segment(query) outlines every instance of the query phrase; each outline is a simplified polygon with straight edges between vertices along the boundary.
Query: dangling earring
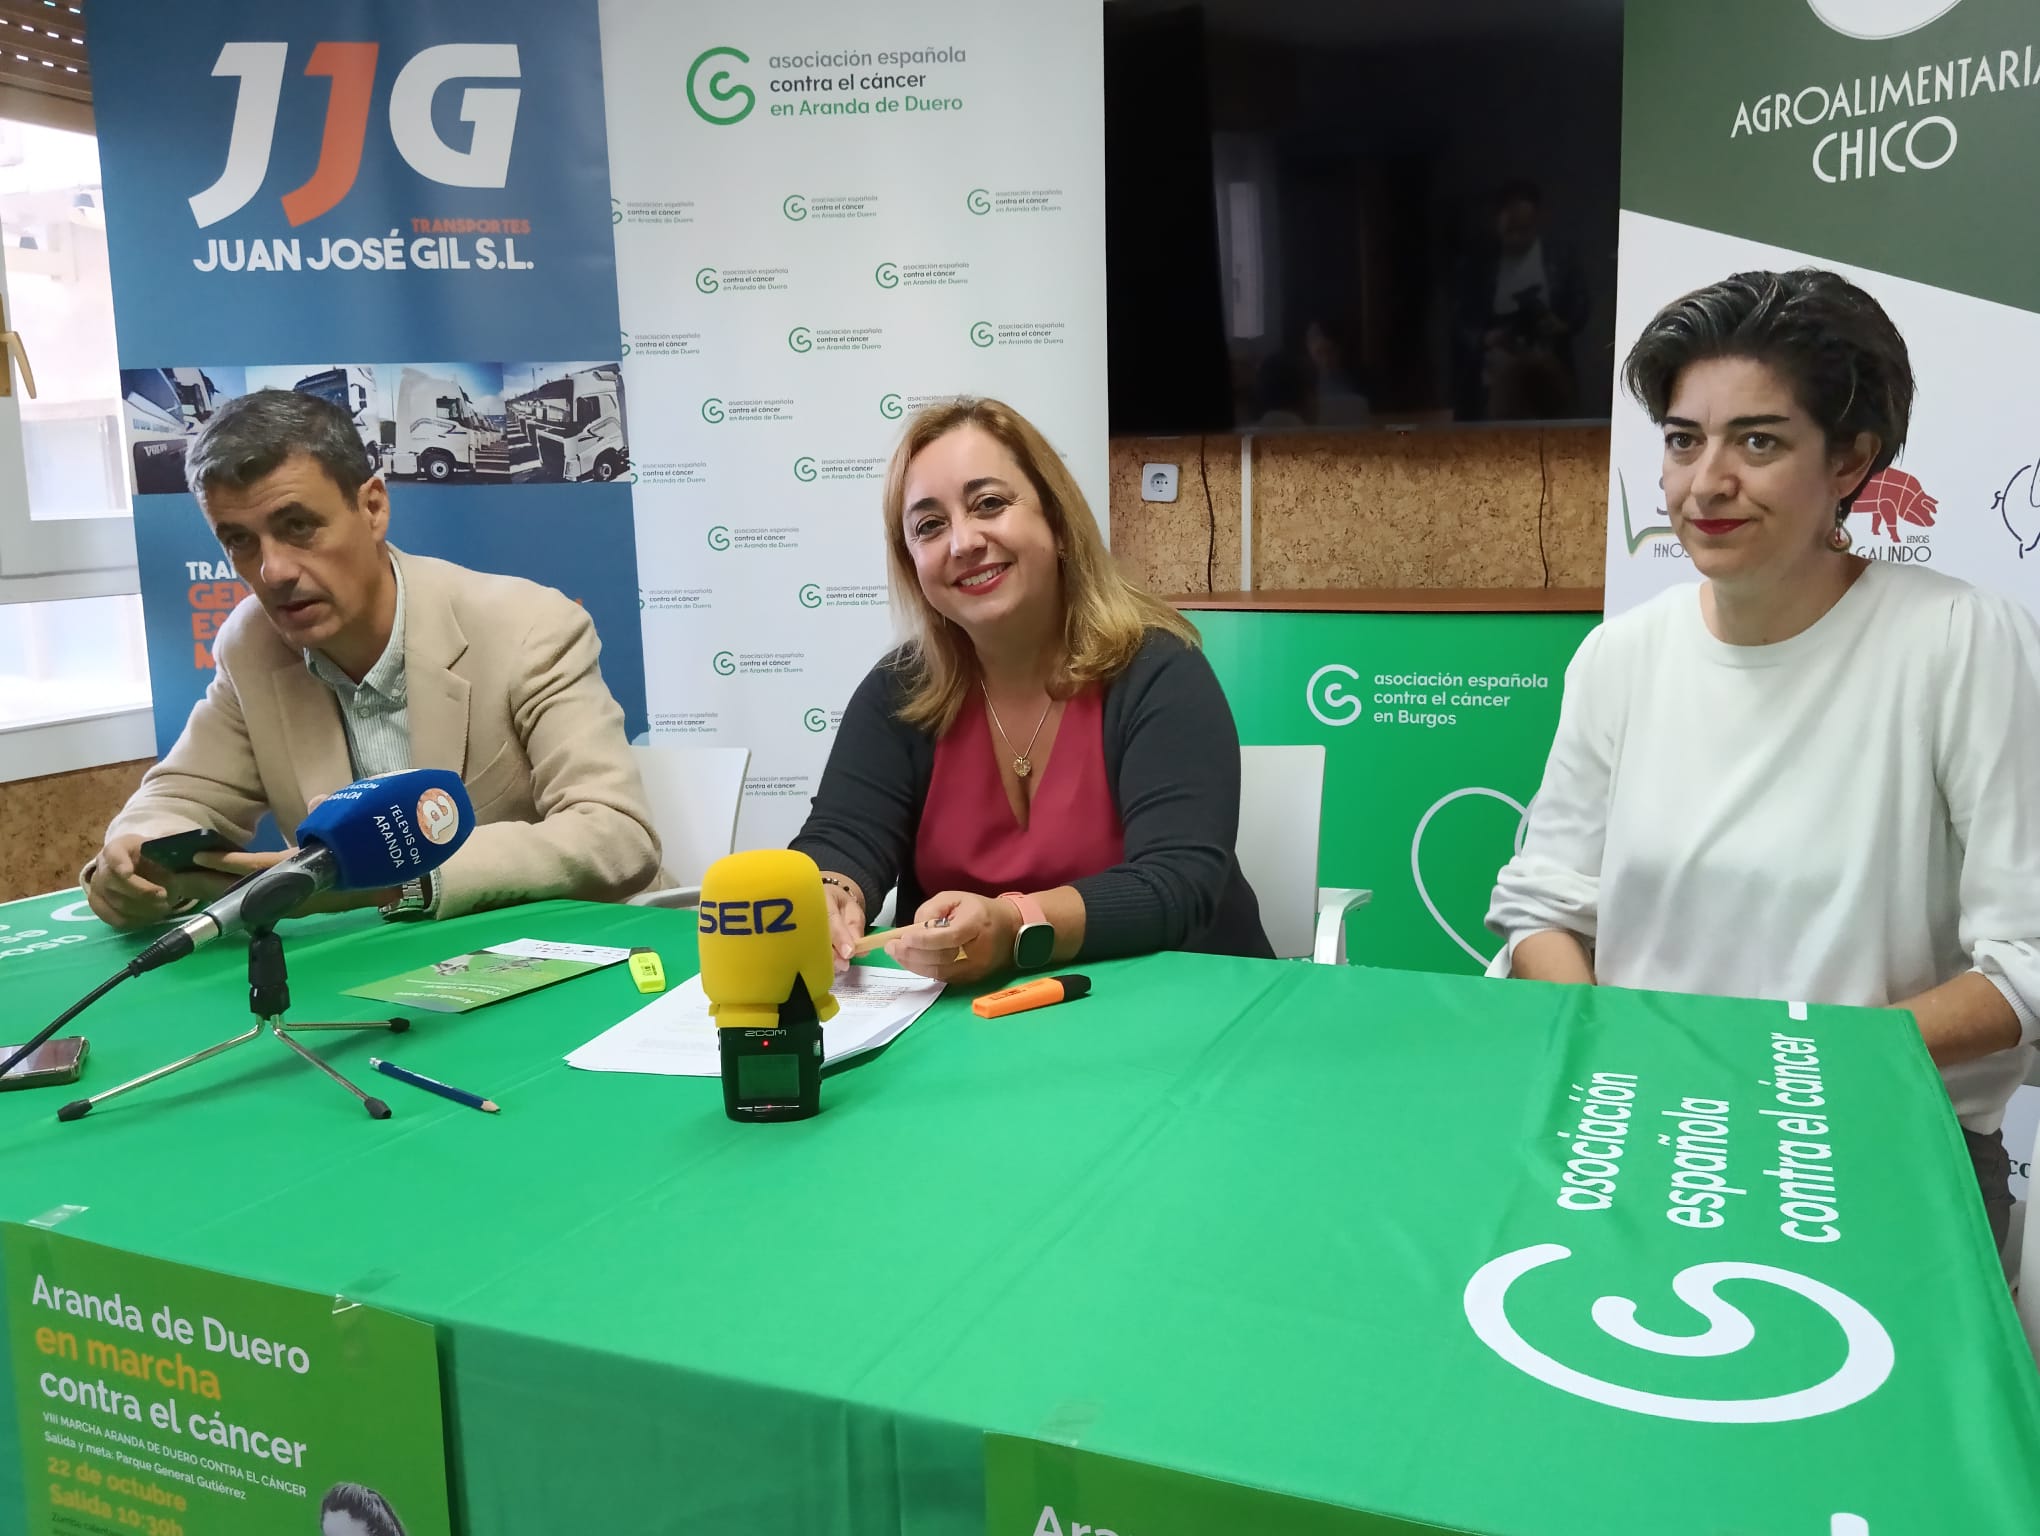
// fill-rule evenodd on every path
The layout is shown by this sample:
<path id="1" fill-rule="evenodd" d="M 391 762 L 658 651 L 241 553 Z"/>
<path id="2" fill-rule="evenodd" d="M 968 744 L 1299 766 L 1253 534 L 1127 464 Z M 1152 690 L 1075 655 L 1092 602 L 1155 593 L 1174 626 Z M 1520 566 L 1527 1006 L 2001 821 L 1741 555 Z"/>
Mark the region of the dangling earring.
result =
<path id="1" fill-rule="evenodd" d="M 1846 526 L 1848 507 L 1846 503 L 1838 503 L 1836 514 L 1836 523 L 1829 537 L 1831 548 L 1838 552 L 1848 552 L 1852 546 L 1852 540 Z"/>

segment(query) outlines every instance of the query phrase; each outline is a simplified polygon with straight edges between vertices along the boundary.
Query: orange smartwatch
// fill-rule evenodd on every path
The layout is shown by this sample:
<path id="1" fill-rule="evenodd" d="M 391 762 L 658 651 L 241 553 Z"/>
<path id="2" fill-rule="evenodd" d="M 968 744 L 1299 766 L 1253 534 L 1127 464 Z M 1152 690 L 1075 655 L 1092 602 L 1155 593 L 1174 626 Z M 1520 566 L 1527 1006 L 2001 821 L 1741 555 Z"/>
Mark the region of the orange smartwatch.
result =
<path id="1" fill-rule="evenodd" d="M 1018 892 L 1005 892 L 999 899 L 1013 904 L 1021 916 L 1021 926 L 1015 938 L 1012 957 L 1015 969 L 1022 972 L 1039 971 L 1052 961 L 1056 940 L 1056 933 L 1037 900 L 1030 895 Z"/>

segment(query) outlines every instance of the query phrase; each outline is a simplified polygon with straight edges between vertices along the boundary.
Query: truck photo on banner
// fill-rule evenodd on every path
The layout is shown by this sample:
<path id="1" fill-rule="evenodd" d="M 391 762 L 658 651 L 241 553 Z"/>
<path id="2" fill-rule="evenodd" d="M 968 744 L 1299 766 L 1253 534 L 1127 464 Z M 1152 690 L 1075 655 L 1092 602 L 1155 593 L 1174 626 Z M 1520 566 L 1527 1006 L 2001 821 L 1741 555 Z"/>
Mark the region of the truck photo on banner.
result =
<path id="1" fill-rule="evenodd" d="M 800 827 L 844 705 L 892 639 L 880 503 L 886 462 L 904 419 L 927 400 L 962 393 L 997 395 L 1031 418 L 1063 454 L 1101 521 L 1107 509 L 1102 28 L 1093 0 L 1006 6 L 890 0 L 848 9 L 816 0 L 670 5 L 657 0 L 605 0 L 601 8 L 625 383 L 631 400 L 638 549 L 654 740 L 752 749 L 738 846 L 784 843 Z"/>
<path id="2" fill-rule="evenodd" d="M 2040 435 L 2035 430 L 2031 360 L 2040 349 L 2040 102 L 2040 32 L 2031 0 L 1726 0 L 1703 8 L 1665 0 L 1631 0 L 1627 8 L 1617 361 L 1658 308 L 1682 294 L 1738 271 L 1816 265 L 1837 270 L 1875 296 L 1907 339 L 1919 390 L 1904 454 L 1860 494 L 1848 523 L 1858 556 L 1930 567 L 2040 607 Z M 1618 391 L 1612 431 L 1606 605 L 1611 616 L 1695 575 L 1671 529 L 1657 482 L 1662 445 L 1646 414 Z"/>
<path id="3" fill-rule="evenodd" d="M 588 609 L 603 644 L 603 674 L 636 737 L 647 727 L 629 470 L 635 421 L 622 377 L 596 5 L 511 0 L 462 10 L 362 0 L 299 9 L 238 0 L 178 12 L 132 0 L 98 0 L 88 18 L 138 552 L 159 752 L 170 746 L 212 676 L 211 640 L 246 590 L 214 540 L 183 479 L 187 444 L 224 401 L 256 389 L 294 389 L 332 401 L 352 415 L 370 459 L 390 482 L 394 546 L 556 586 Z"/>

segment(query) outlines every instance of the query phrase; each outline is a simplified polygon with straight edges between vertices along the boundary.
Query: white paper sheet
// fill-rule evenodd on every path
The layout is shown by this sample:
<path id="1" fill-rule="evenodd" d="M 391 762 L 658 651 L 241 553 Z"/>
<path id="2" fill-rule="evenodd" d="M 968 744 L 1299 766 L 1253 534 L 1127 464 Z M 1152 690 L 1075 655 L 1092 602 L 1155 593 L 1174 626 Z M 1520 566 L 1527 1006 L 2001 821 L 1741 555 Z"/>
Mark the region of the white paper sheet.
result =
<path id="1" fill-rule="evenodd" d="M 719 1077 L 721 1068 L 718 1040 L 698 974 L 566 1056 L 568 1065 L 588 1071 Z M 901 970 L 856 964 L 838 978 L 832 990 L 839 1005 L 837 1016 L 823 1025 L 825 1063 L 889 1043 L 924 1013 L 941 994 L 942 983 Z"/>
<path id="2" fill-rule="evenodd" d="M 489 952 L 528 958 L 563 960 L 603 967 L 628 960 L 631 952 L 628 948 L 584 945 L 525 938 L 489 947 Z"/>

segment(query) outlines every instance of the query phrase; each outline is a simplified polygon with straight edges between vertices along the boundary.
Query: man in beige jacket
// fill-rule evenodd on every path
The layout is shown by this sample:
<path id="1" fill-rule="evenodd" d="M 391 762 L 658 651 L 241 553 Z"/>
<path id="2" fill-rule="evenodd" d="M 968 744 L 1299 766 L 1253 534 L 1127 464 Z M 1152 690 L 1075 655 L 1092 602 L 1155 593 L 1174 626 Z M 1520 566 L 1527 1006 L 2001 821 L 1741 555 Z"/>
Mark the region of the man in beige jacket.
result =
<path id="1" fill-rule="evenodd" d="M 479 823 L 461 851 L 425 881 L 386 891 L 329 894 L 317 909 L 378 904 L 389 917 L 449 916 L 544 897 L 619 900 L 657 883 L 660 851 L 618 706 L 599 674 L 599 644 L 587 614 L 556 589 L 400 552 L 386 544 L 390 502 L 345 411 L 312 396 L 267 389 L 231 402 L 211 419 L 187 452 L 187 476 L 212 529 L 250 591 L 215 639 L 216 676 L 177 739 L 108 828 L 103 849 L 80 876 L 93 911 L 117 928 L 152 923 L 285 855 L 247 852 L 200 855 L 202 870 L 173 875 L 139 857 L 145 839 L 202 827 L 245 845 L 265 809 L 288 832 L 322 796 L 360 777 L 414 767 L 448 768 L 462 775 Z"/>

